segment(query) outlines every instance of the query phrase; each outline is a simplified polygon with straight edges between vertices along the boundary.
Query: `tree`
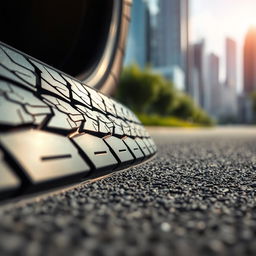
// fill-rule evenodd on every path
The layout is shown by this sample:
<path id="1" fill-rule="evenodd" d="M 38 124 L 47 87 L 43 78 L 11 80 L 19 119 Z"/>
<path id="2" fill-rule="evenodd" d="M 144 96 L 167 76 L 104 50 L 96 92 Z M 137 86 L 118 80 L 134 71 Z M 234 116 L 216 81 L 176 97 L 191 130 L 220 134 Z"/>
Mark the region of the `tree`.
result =
<path id="1" fill-rule="evenodd" d="M 148 109 L 150 106 L 156 99 L 158 97 L 159 91 L 163 82 L 161 76 L 155 75 L 148 68 L 144 71 L 140 70 L 137 65 L 132 65 L 129 67 L 125 68 L 121 76 L 120 83 L 117 92 L 116 97 L 122 102 L 128 105 L 133 110 L 139 113 L 148 112 Z"/>
<path id="2" fill-rule="evenodd" d="M 160 116 L 173 116 L 192 122 L 208 125 L 212 124 L 211 118 L 198 106 L 194 102 L 192 98 L 188 95 L 175 89 L 173 83 L 167 80 L 160 75 L 153 73 L 149 67 L 142 71 L 137 65 L 132 65 L 126 68 L 125 68 L 122 74 L 116 95 L 117 99 L 119 100 L 131 108 L 131 109 L 139 114 L 156 114 Z"/>
<path id="3" fill-rule="evenodd" d="M 158 95 L 156 99 L 153 103 L 151 107 L 151 112 L 159 114 L 164 116 L 168 115 L 172 111 L 175 106 L 176 102 L 176 92 L 175 92 L 173 84 L 171 82 L 165 81 L 160 87 Z"/>
<path id="4" fill-rule="evenodd" d="M 190 119 L 192 118 L 195 107 L 193 100 L 188 96 L 183 93 L 177 93 L 177 102 L 176 106 L 171 113 L 175 116 L 180 117 L 186 119 Z"/>

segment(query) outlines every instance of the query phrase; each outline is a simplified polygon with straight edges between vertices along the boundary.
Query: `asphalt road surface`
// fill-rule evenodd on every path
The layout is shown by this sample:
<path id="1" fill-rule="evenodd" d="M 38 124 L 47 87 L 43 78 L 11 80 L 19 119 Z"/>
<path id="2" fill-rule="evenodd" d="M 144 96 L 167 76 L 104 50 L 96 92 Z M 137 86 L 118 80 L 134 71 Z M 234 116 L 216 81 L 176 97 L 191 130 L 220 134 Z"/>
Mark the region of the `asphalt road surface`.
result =
<path id="1" fill-rule="evenodd" d="M 225 128 L 189 130 L 169 129 L 157 129 L 151 128 L 150 131 L 158 146 L 158 155 L 152 160 L 144 164 L 90 184 L 76 187 L 72 189 L 13 204 L 1 205 L 0 210 L 0 255 L 135 255 L 256 255 L 256 128 Z"/>

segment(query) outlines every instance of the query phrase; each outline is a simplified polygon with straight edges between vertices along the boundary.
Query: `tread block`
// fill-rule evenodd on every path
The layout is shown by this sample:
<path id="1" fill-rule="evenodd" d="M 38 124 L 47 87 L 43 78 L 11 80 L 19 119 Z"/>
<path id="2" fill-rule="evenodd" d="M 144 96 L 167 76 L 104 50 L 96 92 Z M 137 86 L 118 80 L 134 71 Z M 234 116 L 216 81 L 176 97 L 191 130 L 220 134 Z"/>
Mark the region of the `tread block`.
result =
<path id="1" fill-rule="evenodd" d="M 123 119 L 125 119 L 122 109 L 122 105 L 120 103 L 116 103 L 114 106 L 117 114 L 117 117 L 123 117 Z"/>
<path id="2" fill-rule="evenodd" d="M 111 99 L 104 95 L 101 95 L 101 96 L 104 101 L 106 108 L 107 113 L 112 114 L 110 115 L 116 116 L 116 112 L 114 107 L 114 103 Z"/>
<path id="3" fill-rule="evenodd" d="M 1 47 L 4 51 L 9 57 L 11 60 L 12 61 L 17 64 L 33 72 L 35 71 L 35 69 L 26 59 L 26 58 L 19 53 L 16 52 L 4 46 L 1 46 Z"/>
<path id="4" fill-rule="evenodd" d="M 51 114 L 51 112 L 49 108 L 48 107 L 40 106 L 34 106 L 26 105 L 24 106 L 26 111 L 30 114 L 34 116 L 39 115 L 46 115 Z"/>
<path id="5" fill-rule="evenodd" d="M 0 64 L 8 70 L 11 71 L 19 78 L 18 81 L 23 81 L 23 84 L 27 85 L 28 84 L 34 86 L 36 85 L 36 79 L 35 75 L 32 71 L 27 69 L 20 65 L 18 65 L 12 61 L 8 55 L 0 48 Z M 15 78 L 13 79 L 17 81 Z M 22 59 L 22 56 L 21 57 Z M 2 72 L 1 73 L 2 75 Z"/>
<path id="6" fill-rule="evenodd" d="M 89 92 L 92 103 L 92 106 L 97 109 L 101 111 L 106 112 L 105 106 L 103 102 L 103 100 L 98 92 L 87 86 L 86 85 L 86 90 Z"/>
<path id="7" fill-rule="evenodd" d="M 150 144 L 153 149 L 154 153 L 157 151 L 157 148 L 154 142 L 151 138 L 147 138 L 147 140 L 148 140 Z"/>
<path id="8" fill-rule="evenodd" d="M 144 138 L 142 139 L 145 144 L 146 145 L 148 149 L 151 154 L 154 153 L 154 150 L 152 146 L 148 140 L 149 139 Z"/>
<path id="9" fill-rule="evenodd" d="M 54 106 L 61 112 L 72 115 L 80 115 L 81 117 L 81 113 L 79 112 L 73 107 L 71 105 L 60 99 L 58 99 L 52 96 L 47 95 L 43 95 L 44 99 L 48 102 L 53 106 Z"/>
<path id="10" fill-rule="evenodd" d="M 33 116 L 32 116 L 25 112 L 24 108 L 20 105 L 16 103 L 10 101 L 5 98 L 4 96 L 0 95 L 0 124 L 3 125 L 15 125 L 13 126 L 24 124 L 32 124 L 34 121 Z M 8 114 L 8 115 L 6 114 L 7 112 Z"/>
<path id="11" fill-rule="evenodd" d="M 13 172 L 9 167 L 3 160 L 3 155 L 1 151 L 0 154 L 0 190 L 0 194 L 4 192 L 9 191 L 15 190 L 19 188 L 21 184 L 21 182 L 19 178 Z"/>
<path id="12" fill-rule="evenodd" d="M 114 128 L 113 122 L 104 115 L 100 113 L 98 113 L 99 129 L 100 132 L 108 134 L 111 133 L 113 133 L 113 126 Z"/>
<path id="13" fill-rule="evenodd" d="M 6 94 L 7 98 L 11 101 L 16 102 L 20 104 L 29 104 L 33 106 L 46 106 L 46 104 L 41 101 L 37 98 L 30 92 L 13 85 L 9 84 L 9 86 L 11 90 L 10 92 L 6 92 Z"/>
<path id="14" fill-rule="evenodd" d="M 135 139 L 135 140 L 138 145 L 146 157 L 148 157 L 150 154 L 150 152 L 145 144 L 142 139 L 138 138 Z"/>
<path id="15" fill-rule="evenodd" d="M 35 184 L 51 181 L 69 176 L 80 175 L 84 176 L 88 173 L 90 169 L 86 162 L 81 158 L 77 150 L 68 138 L 58 135 L 37 130 L 31 130 L 27 131 L 14 132 L 11 134 L 2 134 L 0 141 L 4 148 L 18 163 L 31 182 Z"/>
<path id="16" fill-rule="evenodd" d="M 63 76 L 67 82 L 71 85 L 72 97 L 74 99 L 86 105 L 86 106 L 91 108 L 91 101 L 88 92 L 87 92 L 82 84 L 68 77 L 63 75 Z"/>
<path id="17" fill-rule="evenodd" d="M 93 164 L 94 166 L 97 170 L 106 169 L 112 169 L 112 170 L 117 167 L 118 163 L 118 162 L 115 158 L 110 151 L 108 147 L 103 140 L 103 139 L 97 137 L 89 134 L 85 134 L 80 136 L 73 138 L 73 140 L 80 149 L 86 154 Z"/>
<path id="18" fill-rule="evenodd" d="M 137 132 L 135 124 L 130 122 L 130 124 L 129 122 L 131 136 L 136 137 L 137 136 Z"/>
<path id="19" fill-rule="evenodd" d="M 0 64 L 0 76 L 3 77 L 7 78 L 22 85 L 27 87 L 31 89 L 33 87 L 28 86 L 30 85 L 24 81 L 17 76 L 6 68 Z M 33 88 L 34 90 L 36 89 L 34 88 Z"/>
<path id="20" fill-rule="evenodd" d="M 120 139 L 113 136 L 110 136 L 104 139 L 105 141 L 111 148 L 117 156 L 121 163 L 125 164 L 126 165 L 134 161 L 135 159 L 129 151 L 127 147 L 123 141 L 123 140 Z"/>
<path id="21" fill-rule="evenodd" d="M 121 124 L 122 124 L 123 131 L 126 136 L 131 136 L 131 131 L 130 127 L 128 123 L 124 121 L 123 120 Z"/>
<path id="22" fill-rule="evenodd" d="M 86 120 L 84 124 L 82 129 L 85 131 L 98 132 L 98 126 L 99 126 L 98 122 L 93 120 L 89 118 L 86 118 Z"/>
<path id="23" fill-rule="evenodd" d="M 137 143 L 136 144 L 135 140 L 129 137 L 125 137 L 123 140 L 126 145 L 130 150 L 136 159 L 138 161 L 142 160 L 144 157 L 144 155 Z"/>
<path id="24" fill-rule="evenodd" d="M 46 69 L 53 79 L 65 85 L 66 87 L 67 85 L 66 81 L 62 78 L 60 74 L 54 70 L 48 67 L 44 66 L 45 70 Z"/>
<path id="25" fill-rule="evenodd" d="M 33 60 L 29 60 L 40 70 L 41 74 L 41 87 L 44 89 L 54 93 L 60 96 L 64 97 L 69 100 L 69 96 L 70 96 L 69 90 L 66 84 L 63 84 L 53 78 L 48 71 L 43 65 Z"/>
<path id="26" fill-rule="evenodd" d="M 122 136 L 124 135 L 124 132 L 122 128 L 122 123 L 123 121 L 119 119 L 112 116 L 109 116 L 109 119 L 113 122 L 114 126 L 114 128 L 113 135 L 117 135 Z"/>
<path id="27" fill-rule="evenodd" d="M 82 122 L 75 123 L 77 122 L 72 121 L 67 114 L 61 112 L 56 109 L 53 109 L 53 115 L 48 123 L 47 127 L 50 128 L 64 130 L 72 130 L 76 128 L 80 127 L 81 123 Z"/>

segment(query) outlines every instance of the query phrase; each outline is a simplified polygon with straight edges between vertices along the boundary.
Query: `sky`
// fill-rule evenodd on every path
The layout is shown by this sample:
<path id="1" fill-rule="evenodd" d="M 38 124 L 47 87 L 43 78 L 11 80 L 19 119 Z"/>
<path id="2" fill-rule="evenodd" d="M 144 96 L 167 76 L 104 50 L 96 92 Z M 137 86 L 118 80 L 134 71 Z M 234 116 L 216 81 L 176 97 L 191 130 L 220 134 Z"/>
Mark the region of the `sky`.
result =
<path id="1" fill-rule="evenodd" d="M 238 91 L 241 91 L 242 83 L 242 52 L 245 35 L 251 25 L 256 26 L 256 0 L 191 0 L 190 19 L 191 39 L 192 43 L 204 38 L 206 42 L 206 51 L 214 53 L 221 57 L 220 78 L 223 81 L 225 77 L 225 38 L 229 37 L 237 42 L 238 72 Z"/>

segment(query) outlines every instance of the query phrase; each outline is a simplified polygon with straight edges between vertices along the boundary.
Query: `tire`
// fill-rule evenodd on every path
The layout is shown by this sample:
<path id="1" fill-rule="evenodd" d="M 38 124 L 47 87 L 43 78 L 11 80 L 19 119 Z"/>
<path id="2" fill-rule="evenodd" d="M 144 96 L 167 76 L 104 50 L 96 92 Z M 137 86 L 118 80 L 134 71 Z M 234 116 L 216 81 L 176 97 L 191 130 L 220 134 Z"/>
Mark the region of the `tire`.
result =
<path id="1" fill-rule="evenodd" d="M 0 29 L 1 27 L 0 41 L 5 43 L 58 69 L 99 90 L 108 95 L 112 95 L 116 88 L 121 68 L 130 18 L 131 0 L 77 0 L 75 5 L 72 1 L 66 0 L 50 0 L 38 1 L 26 0 L 22 1 L 18 0 L 14 0 L 10 2 L 6 1 L 1 3 L 0 16 Z M 13 15 L 10 20 L 10 13 Z"/>
<path id="2" fill-rule="evenodd" d="M 82 83 L 74 78 L 0 42 L 0 160 L 0 197 L 4 199 L 18 196 L 47 189 L 83 181 L 97 177 L 138 164 L 153 156 L 156 152 L 156 146 L 136 116 L 123 105 L 94 89 Z"/>
<path id="3" fill-rule="evenodd" d="M 88 76 L 83 74 L 78 76 L 78 79 L 81 80 L 88 85 L 97 89 L 106 94 L 111 96 L 115 92 L 118 82 L 122 66 L 123 59 L 125 51 L 126 41 L 130 21 L 130 17 L 132 0 L 123 0 L 116 1 L 114 0 L 113 17 L 111 26 L 110 30 L 112 31 L 109 35 L 104 52 L 97 66 L 93 72 Z M 111 34 L 115 36 L 111 39 Z"/>

